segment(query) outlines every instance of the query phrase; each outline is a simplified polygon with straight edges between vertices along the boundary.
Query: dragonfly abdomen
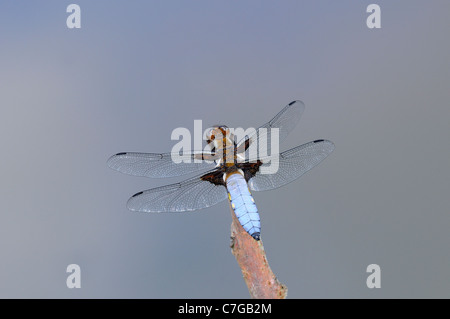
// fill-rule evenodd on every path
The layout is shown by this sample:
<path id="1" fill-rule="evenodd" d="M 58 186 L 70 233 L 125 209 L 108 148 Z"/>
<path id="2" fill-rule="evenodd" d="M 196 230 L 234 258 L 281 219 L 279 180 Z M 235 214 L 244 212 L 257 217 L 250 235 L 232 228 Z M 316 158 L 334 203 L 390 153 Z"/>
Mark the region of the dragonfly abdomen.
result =
<path id="1" fill-rule="evenodd" d="M 259 240 L 261 228 L 260 223 L 260 217 L 254 200 L 250 192 L 246 181 L 242 175 L 238 172 L 229 175 L 226 179 L 226 183 L 229 199 L 236 216 L 243 227 L 255 240 Z"/>

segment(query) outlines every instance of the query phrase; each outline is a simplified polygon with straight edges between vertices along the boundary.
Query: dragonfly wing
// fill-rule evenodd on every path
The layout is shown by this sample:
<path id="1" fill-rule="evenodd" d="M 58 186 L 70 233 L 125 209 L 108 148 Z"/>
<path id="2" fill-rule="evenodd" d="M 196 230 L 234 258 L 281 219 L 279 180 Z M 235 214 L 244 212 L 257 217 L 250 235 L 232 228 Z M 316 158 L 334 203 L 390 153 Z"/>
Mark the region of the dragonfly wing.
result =
<path id="1" fill-rule="evenodd" d="M 226 188 L 222 185 L 216 185 L 210 182 L 200 179 L 204 174 L 181 182 L 151 189 L 133 195 L 127 202 L 127 206 L 131 211 L 148 212 L 178 212 L 191 211 L 212 206 L 222 201 L 227 199 L 227 193 Z"/>
<path id="2" fill-rule="evenodd" d="M 279 154 L 278 160 L 275 158 L 270 162 L 262 160 L 263 163 L 256 174 L 249 181 L 250 188 L 255 191 L 263 191 L 278 188 L 292 182 L 317 165 L 327 157 L 334 149 L 334 145 L 331 141 L 323 140 L 317 140 L 299 146 Z M 267 168 L 271 165 L 276 168 L 276 164 L 278 164 L 278 172 L 271 174 L 263 174 L 262 170 L 263 166 Z"/>
<path id="3" fill-rule="evenodd" d="M 271 154 L 273 144 L 271 143 L 272 133 L 271 129 L 278 129 L 279 138 L 275 143 L 280 143 L 285 140 L 288 135 L 297 124 L 305 108 L 304 102 L 296 100 L 290 103 L 286 106 L 271 120 L 257 129 L 255 133 L 250 136 L 241 139 L 238 144 L 237 153 L 245 152 L 245 159 L 250 160 L 255 160 L 258 156 L 263 157 Z M 251 148 L 253 144 L 254 149 Z"/>
<path id="4" fill-rule="evenodd" d="M 123 152 L 112 156 L 108 159 L 107 163 L 109 167 L 123 173 L 136 176 L 142 176 L 146 177 L 159 178 L 179 176 L 202 170 L 211 169 L 216 165 L 211 161 L 200 160 L 202 161 L 198 163 L 193 159 L 199 160 L 212 155 L 206 152 L 194 152 L 181 155 L 174 153 L 147 153 Z M 180 161 L 182 163 L 176 163 Z"/>

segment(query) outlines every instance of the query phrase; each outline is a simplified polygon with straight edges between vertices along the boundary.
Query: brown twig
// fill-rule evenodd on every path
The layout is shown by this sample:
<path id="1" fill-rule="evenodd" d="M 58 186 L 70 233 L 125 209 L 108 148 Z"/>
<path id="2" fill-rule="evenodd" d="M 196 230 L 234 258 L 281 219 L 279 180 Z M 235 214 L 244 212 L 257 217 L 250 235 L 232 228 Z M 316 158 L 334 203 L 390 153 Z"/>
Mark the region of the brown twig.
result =
<path id="1" fill-rule="evenodd" d="M 243 276 L 248 288 L 251 298 L 256 299 L 285 299 L 287 296 L 287 287 L 279 282 L 269 266 L 263 246 L 262 241 L 257 241 L 250 236 L 243 228 L 240 224 L 231 206 L 230 207 L 232 217 L 231 232 L 231 249 L 241 269 Z"/>

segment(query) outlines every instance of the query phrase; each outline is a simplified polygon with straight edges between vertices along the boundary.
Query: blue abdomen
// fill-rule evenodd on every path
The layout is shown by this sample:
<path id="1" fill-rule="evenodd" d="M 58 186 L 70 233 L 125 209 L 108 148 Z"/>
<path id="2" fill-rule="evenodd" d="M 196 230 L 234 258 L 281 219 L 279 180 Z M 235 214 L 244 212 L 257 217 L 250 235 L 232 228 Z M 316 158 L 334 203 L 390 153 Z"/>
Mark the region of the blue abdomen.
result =
<path id="1" fill-rule="evenodd" d="M 243 176 L 239 173 L 235 173 L 226 178 L 226 183 L 231 204 L 237 218 L 242 226 L 254 239 L 259 240 L 261 228 L 260 223 L 260 217 L 256 205 Z"/>

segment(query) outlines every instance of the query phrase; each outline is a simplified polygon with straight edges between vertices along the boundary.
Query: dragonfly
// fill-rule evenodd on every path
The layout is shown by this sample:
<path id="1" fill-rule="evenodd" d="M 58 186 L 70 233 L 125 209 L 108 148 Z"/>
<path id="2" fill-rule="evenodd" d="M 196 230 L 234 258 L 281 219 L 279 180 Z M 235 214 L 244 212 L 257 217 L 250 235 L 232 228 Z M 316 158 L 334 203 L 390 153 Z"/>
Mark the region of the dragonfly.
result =
<path id="1" fill-rule="evenodd" d="M 251 191 L 264 191 L 276 189 L 294 181 L 323 161 L 334 149 L 334 143 L 328 140 L 318 139 L 285 151 L 276 153 L 275 143 L 266 143 L 277 132 L 279 143 L 283 142 L 299 121 L 306 107 L 302 101 L 296 100 L 287 105 L 269 121 L 238 141 L 229 128 L 224 125 L 213 126 L 206 135 L 210 150 L 178 152 L 155 153 L 121 152 L 110 157 L 107 162 L 109 167 L 122 173 L 153 178 L 165 178 L 185 175 L 196 172 L 197 175 L 180 182 L 139 192 L 133 195 L 127 202 L 127 207 L 132 211 L 153 213 L 187 212 L 210 207 L 228 199 L 239 222 L 248 234 L 256 240 L 260 241 L 261 231 L 260 216 Z M 271 164 L 277 167 L 276 172 L 268 173 Z M 251 151 L 253 145 L 259 145 L 257 152 Z M 181 157 L 182 160 L 174 161 L 175 156 Z"/>

